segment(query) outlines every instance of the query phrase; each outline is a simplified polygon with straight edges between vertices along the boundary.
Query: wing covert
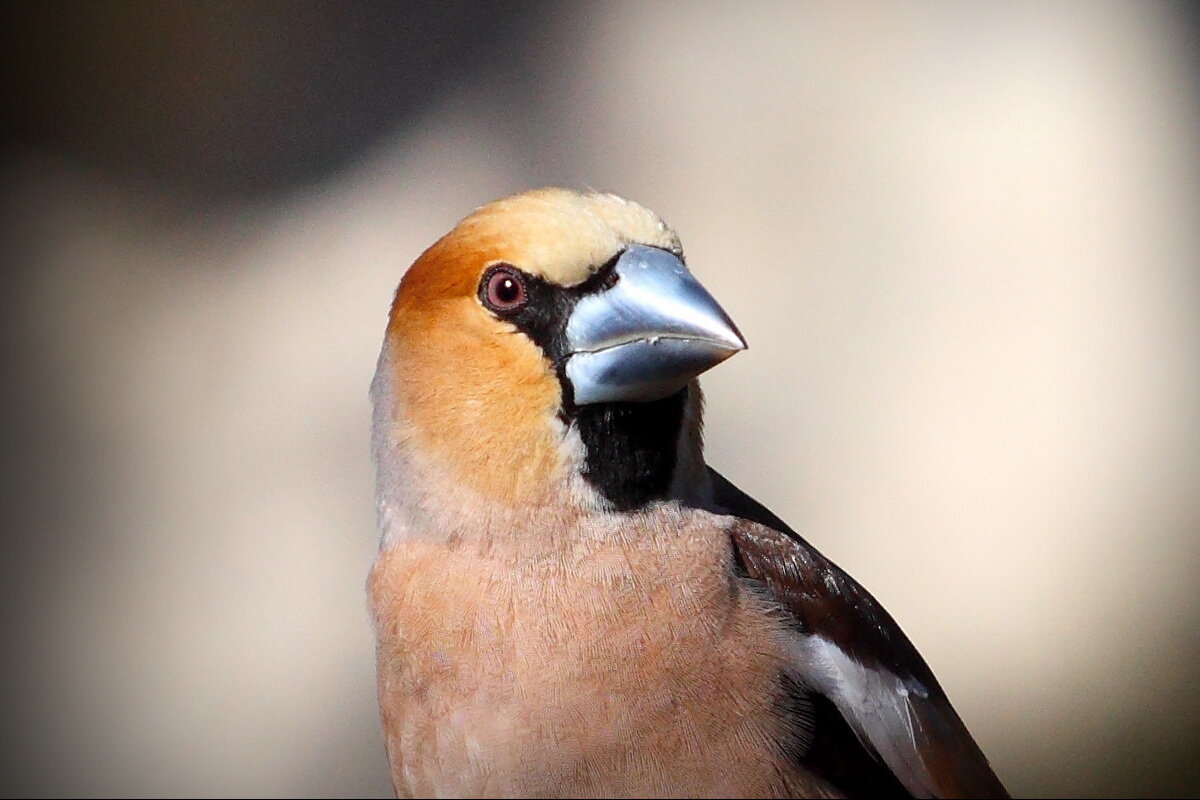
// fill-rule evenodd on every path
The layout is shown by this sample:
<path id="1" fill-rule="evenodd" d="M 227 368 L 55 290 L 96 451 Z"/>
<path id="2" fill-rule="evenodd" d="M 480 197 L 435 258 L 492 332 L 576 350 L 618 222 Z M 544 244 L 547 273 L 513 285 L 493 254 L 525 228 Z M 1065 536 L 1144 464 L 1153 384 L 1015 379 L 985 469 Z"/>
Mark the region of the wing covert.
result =
<path id="1" fill-rule="evenodd" d="M 739 518 L 728 530 L 739 565 L 748 577 L 765 586 L 791 617 L 797 627 L 791 657 L 797 681 L 829 699 L 866 750 L 880 760 L 914 797 L 1009 797 L 1007 793 L 920 654 L 889 614 L 861 585 L 794 533 L 775 515 L 711 470 L 716 505 Z"/>

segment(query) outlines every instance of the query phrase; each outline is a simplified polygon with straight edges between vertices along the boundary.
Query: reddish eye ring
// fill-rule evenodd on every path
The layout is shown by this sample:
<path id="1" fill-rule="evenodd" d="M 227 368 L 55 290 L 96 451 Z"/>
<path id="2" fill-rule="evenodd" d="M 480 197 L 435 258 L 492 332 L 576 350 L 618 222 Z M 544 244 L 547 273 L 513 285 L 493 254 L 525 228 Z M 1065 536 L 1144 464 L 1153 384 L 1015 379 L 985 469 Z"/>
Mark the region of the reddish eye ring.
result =
<path id="1" fill-rule="evenodd" d="M 485 305 L 494 311 L 504 313 L 518 310 L 526 304 L 528 298 L 523 277 L 514 267 L 503 264 L 492 267 L 484 274 L 480 286 L 480 296 Z"/>

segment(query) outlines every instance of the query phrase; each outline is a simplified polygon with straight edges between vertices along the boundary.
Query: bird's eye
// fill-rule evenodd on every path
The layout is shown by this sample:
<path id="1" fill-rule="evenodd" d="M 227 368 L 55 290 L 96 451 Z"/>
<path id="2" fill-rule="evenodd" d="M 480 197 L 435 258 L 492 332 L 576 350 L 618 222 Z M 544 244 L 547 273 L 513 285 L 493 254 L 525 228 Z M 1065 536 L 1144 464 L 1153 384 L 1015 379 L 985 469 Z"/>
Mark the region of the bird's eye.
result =
<path id="1" fill-rule="evenodd" d="M 481 283 L 481 298 L 488 307 L 497 312 L 511 312 L 524 306 L 527 301 L 527 296 L 523 278 L 516 269 L 508 265 L 499 265 L 490 269 L 484 276 Z"/>

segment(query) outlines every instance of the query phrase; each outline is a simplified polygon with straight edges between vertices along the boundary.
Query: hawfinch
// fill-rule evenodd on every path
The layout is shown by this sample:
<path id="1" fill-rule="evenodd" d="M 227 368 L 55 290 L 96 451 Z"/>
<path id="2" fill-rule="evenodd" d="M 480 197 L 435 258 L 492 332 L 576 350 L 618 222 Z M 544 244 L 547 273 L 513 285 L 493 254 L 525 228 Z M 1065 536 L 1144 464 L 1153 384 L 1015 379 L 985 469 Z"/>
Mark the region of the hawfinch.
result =
<path id="1" fill-rule="evenodd" d="M 766 509 L 705 464 L 702 452 L 700 373 L 747 347 L 735 325 L 686 267 L 679 238 L 654 212 L 613 195 L 543 188 L 481 206 L 423 253 L 405 274 L 395 295 L 372 389 L 380 549 L 368 582 L 377 643 L 378 698 L 395 792 L 404 797 L 1006 797 L 1007 793 L 921 656 L 891 617 L 866 590 Z"/>

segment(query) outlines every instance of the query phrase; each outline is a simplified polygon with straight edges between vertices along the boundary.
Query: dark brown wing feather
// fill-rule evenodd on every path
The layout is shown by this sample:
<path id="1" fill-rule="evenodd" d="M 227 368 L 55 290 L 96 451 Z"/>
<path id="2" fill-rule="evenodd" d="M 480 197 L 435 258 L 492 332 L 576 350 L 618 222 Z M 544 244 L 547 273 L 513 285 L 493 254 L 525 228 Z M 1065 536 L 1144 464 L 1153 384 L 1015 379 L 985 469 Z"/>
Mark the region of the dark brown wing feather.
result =
<path id="1" fill-rule="evenodd" d="M 738 560 L 748 577 L 765 585 L 794 618 L 802 639 L 809 642 L 825 641 L 849 657 L 851 682 L 861 675 L 872 678 L 857 688 L 883 693 L 896 686 L 894 696 L 877 698 L 888 714 L 863 713 L 836 690 L 828 692 L 830 701 L 864 742 L 913 796 L 992 798 L 1009 796 L 927 665 L 895 621 L 864 588 L 795 533 L 775 515 L 712 470 L 716 509 L 740 518 L 728 531 Z M 829 682 L 813 676 L 804 682 L 818 691 Z M 799 664 L 800 679 L 811 664 Z M 830 650 L 819 642 L 821 653 Z"/>

